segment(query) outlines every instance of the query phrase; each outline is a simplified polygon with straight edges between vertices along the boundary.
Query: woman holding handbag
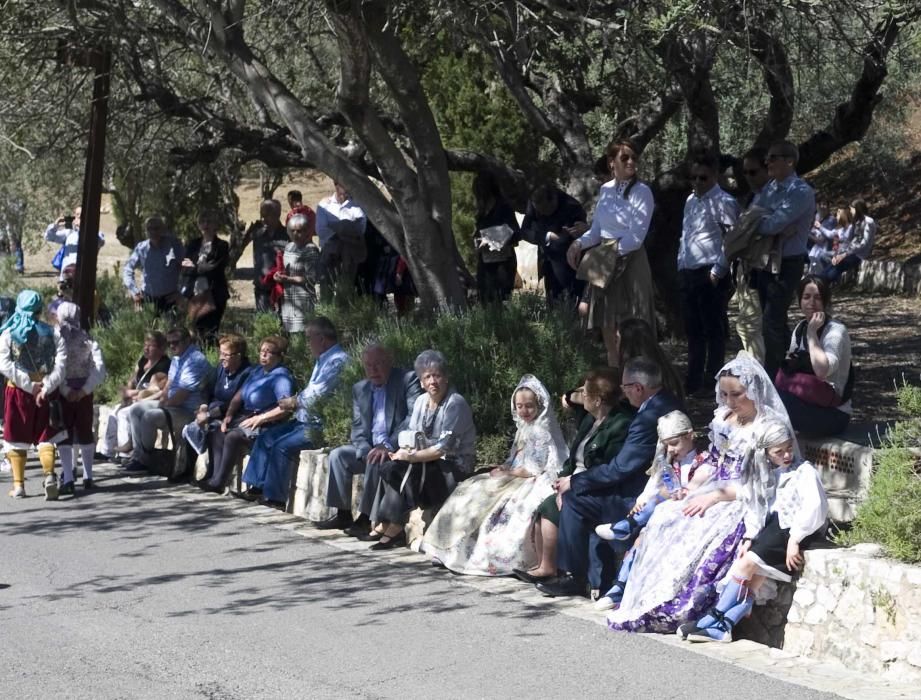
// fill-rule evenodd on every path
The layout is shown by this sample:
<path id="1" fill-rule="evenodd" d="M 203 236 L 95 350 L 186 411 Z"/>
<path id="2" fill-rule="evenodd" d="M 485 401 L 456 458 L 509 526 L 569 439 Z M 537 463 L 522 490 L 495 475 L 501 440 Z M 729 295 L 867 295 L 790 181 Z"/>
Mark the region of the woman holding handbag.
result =
<path id="1" fill-rule="evenodd" d="M 567 261 L 577 271 L 577 278 L 588 280 L 587 328 L 601 328 L 610 366 L 617 367 L 619 362 L 618 326 L 626 319 L 634 317 L 646 320 L 652 329 L 656 327 L 651 273 L 644 246 L 654 210 L 654 201 L 651 189 L 637 178 L 638 147 L 629 140 L 620 139 L 611 142 L 606 149 L 607 164 L 613 178 L 602 186 L 590 229 L 571 244 L 567 252 Z"/>
<path id="2" fill-rule="evenodd" d="M 829 284 L 823 277 L 808 275 L 801 280 L 798 289 L 798 299 L 803 318 L 795 327 L 787 356 L 776 375 L 775 384 L 789 415 L 794 429 L 812 437 L 824 437 L 839 434 L 848 427 L 852 410 L 850 399 L 854 380 L 851 359 L 851 345 L 847 329 L 841 322 L 831 316 L 831 293 Z"/>
<path id="3" fill-rule="evenodd" d="M 198 227 L 202 236 L 190 242 L 186 249 L 186 256 L 181 262 L 182 271 L 181 292 L 188 300 L 188 319 L 194 324 L 201 342 L 209 345 L 214 343 L 229 297 L 229 290 L 226 274 L 226 268 L 229 258 L 229 244 L 217 237 L 219 224 L 216 211 L 205 210 L 198 216 Z"/>

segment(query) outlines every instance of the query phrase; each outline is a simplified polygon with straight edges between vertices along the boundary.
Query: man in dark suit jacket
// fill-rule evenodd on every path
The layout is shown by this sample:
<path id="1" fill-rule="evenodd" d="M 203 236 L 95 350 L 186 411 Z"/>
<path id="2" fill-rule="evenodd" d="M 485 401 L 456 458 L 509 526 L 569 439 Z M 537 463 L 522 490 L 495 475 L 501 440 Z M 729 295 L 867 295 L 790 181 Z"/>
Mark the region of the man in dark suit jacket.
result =
<path id="1" fill-rule="evenodd" d="M 539 274 L 544 280 L 548 301 L 557 302 L 567 297 L 571 307 L 580 298 L 584 283 L 576 279 L 576 272 L 567 262 L 566 253 L 577 232 L 581 233 L 582 229 L 571 228 L 576 224 L 587 222 L 584 209 L 575 198 L 563 192 L 555 185 L 547 183 L 538 186 L 533 192 L 527 206 L 521 229 L 522 238 L 538 247 L 538 264 Z"/>
<path id="2" fill-rule="evenodd" d="M 381 464 L 389 459 L 389 453 L 398 449 L 398 433 L 406 428 L 416 399 L 421 393 L 421 385 L 414 371 L 394 368 L 391 354 L 380 345 L 370 345 L 363 351 L 361 359 L 366 378 L 353 386 L 353 414 L 350 444 L 338 447 L 330 453 L 329 462 L 330 473 L 327 489 L 327 506 L 338 509 L 337 515 L 316 525 L 320 529 L 348 529 L 350 534 L 367 533 L 370 525 L 369 516 L 378 481 L 378 471 Z M 353 475 L 364 472 L 364 487 L 359 519 L 353 522 L 351 506 L 352 483 Z"/>
<path id="3" fill-rule="evenodd" d="M 627 362 L 624 368 L 622 388 L 627 399 L 638 411 L 631 424 L 623 448 L 611 462 L 572 476 L 559 479 L 555 488 L 563 496 L 557 555 L 558 568 L 565 573 L 555 579 L 537 585 L 538 590 L 549 596 L 585 595 L 587 591 L 586 581 L 589 561 L 589 542 L 595 526 L 607 522 L 616 522 L 626 516 L 647 481 L 646 471 L 654 458 L 657 442 L 657 420 L 668 412 L 681 409 L 680 400 L 663 388 L 661 370 L 653 360 L 640 357 Z M 607 557 L 613 558 L 613 551 L 605 543 Z"/>

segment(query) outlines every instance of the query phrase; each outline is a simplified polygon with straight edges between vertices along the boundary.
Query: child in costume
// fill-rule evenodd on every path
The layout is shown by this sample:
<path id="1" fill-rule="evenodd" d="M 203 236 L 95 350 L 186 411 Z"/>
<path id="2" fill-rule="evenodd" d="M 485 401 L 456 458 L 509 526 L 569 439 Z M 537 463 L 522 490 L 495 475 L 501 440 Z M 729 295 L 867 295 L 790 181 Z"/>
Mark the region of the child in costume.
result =
<path id="1" fill-rule="evenodd" d="M 678 635 L 694 642 L 732 642 L 732 628 L 751 611 L 755 597 L 762 589 L 767 579 L 788 582 L 804 562 L 802 551 L 812 542 L 824 536 L 828 507 L 825 492 L 818 474 L 813 465 L 798 458 L 795 439 L 789 426 L 780 421 L 769 421 L 758 440 L 753 469 L 760 477 L 746 480 L 740 495 L 746 506 L 745 525 L 747 533 L 740 546 L 739 555 L 723 584 L 719 600 L 709 613 L 696 622 L 689 622 L 679 628 Z M 759 595 L 759 601 L 767 600 L 766 596 Z"/>
<path id="2" fill-rule="evenodd" d="M 680 500 L 706 482 L 711 471 L 708 465 L 701 466 L 703 459 L 694 446 L 694 430 L 689 418 L 681 411 L 673 411 L 658 419 L 657 428 L 659 443 L 653 465 L 648 472 L 650 478 L 644 490 L 637 499 L 636 504 L 627 518 L 616 523 L 598 525 L 596 533 L 601 539 L 623 541 L 635 536 L 647 523 L 657 505 L 669 499 Z"/>
<path id="3" fill-rule="evenodd" d="M 88 489 L 93 487 L 93 460 L 95 448 L 93 429 L 93 389 L 105 379 L 106 371 L 99 345 L 80 327 L 80 308 L 71 302 L 63 301 L 56 308 L 58 331 L 64 341 L 67 357 L 64 381 L 61 388 L 61 398 L 63 426 L 69 434 L 58 446 L 62 469 L 61 483 L 59 489 L 60 495 L 74 495 L 74 448 L 79 448 L 83 470 L 83 487 Z"/>
<path id="4" fill-rule="evenodd" d="M 680 500 L 706 483 L 712 472 L 711 466 L 704 463 L 706 455 L 699 454 L 694 445 L 694 429 L 689 417 L 681 411 L 673 411 L 659 418 L 657 425 L 659 441 L 653 464 L 649 472 L 650 478 L 644 490 L 637 499 L 636 505 L 627 518 L 613 524 L 603 524 L 596 527 L 596 534 L 604 540 L 625 541 L 635 536 L 646 524 L 659 504 L 669 499 Z M 597 601 L 595 607 L 599 610 L 609 610 L 619 603 L 633 562 L 634 548 L 624 558 L 615 583 L 609 591 Z"/>
<path id="5" fill-rule="evenodd" d="M 56 391 L 63 381 L 67 357 L 64 342 L 57 330 L 37 319 L 43 307 L 40 295 L 32 290 L 25 290 L 18 294 L 15 311 L 0 328 L 0 374 L 5 376 L 3 449 L 11 466 L 14 487 L 8 494 L 14 498 L 22 498 L 26 496 L 24 486 L 27 451 L 31 445 L 36 445 L 44 476 L 45 500 L 56 500 L 58 496 L 57 478 L 54 473 L 55 449 L 53 442 L 58 436 L 53 434 L 50 425 L 50 401 L 57 397 Z"/>

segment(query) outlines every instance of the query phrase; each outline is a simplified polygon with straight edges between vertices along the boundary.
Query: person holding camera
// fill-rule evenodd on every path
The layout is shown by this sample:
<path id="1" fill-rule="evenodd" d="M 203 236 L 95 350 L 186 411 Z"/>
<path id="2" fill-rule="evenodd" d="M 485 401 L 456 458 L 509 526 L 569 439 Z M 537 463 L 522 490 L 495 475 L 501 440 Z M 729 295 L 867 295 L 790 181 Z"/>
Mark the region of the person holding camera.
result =
<path id="1" fill-rule="evenodd" d="M 60 244 L 61 247 L 52 261 L 52 266 L 60 272 L 59 280 L 64 281 L 66 276 L 65 272 L 68 268 L 71 278 L 76 267 L 79 242 L 79 232 L 82 207 L 76 207 L 72 215 L 63 214 L 46 228 L 43 238 L 48 242 Z M 98 236 L 98 245 L 100 249 L 105 243 L 104 235 L 99 231 Z"/>
<path id="2" fill-rule="evenodd" d="M 794 329 L 787 356 L 776 374 L 774 381 L 795 430 L 811 437 L 826 437 L 842 433 L 849 425 L 852 409 L 850 400 L 854 381 L 849 334 L 844 324 L 831 316 L 831 292 L 829 282 L 821 276 L 809 275 L 801 280 L 798 287 L 798 299 L 803 318 Z"/>

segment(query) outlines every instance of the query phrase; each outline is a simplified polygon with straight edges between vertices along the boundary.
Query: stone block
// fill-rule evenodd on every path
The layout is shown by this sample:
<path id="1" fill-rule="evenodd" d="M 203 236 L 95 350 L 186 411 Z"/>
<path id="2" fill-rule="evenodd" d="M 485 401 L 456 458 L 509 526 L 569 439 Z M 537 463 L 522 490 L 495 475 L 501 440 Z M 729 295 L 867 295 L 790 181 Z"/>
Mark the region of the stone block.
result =
<path id="1" fill-rule="evenodd" d="M 912 648 L 908 654 L 906 658 L 907 662 L 912 665 L 916 667 L 921 668 L 921 645 L 915 644 Z"/>
<path id="2" fill-rule="evenodd" d="M 813 649 L 815 641 L 815 634 L 811 631 L 796 627 L 794 628 L 788 627 L 785 634 L 783 649 L 797 655 L 808 655 Z"/>
<path id="3" fill-rule="evenodd" d="M 859 636 L 861 643 L 868 647 L 877 648 L 880 642 L 880 635 L 878 629 L 874 626 L 861 626 Z"/>
<path id="4" fill-rule="evenodd" d="M 886 640 L 880 642 L 879 648 L 880 658 L 883 662 L 893 662 L 907 657 L 908 653 L 908 646 L 906 643 L 899 641 Z"/>
<path id="5" fill-rule="evenodd" d="M 814 604 L 806 610 L 804 617 L 804 622 L 809 625 L 818 625 L 824 623 L 828 617 L 828 610 L 819 604 Z"/>
<path id="6" fill-rule="evenodd" d="M 856 545 L 852 548 L 855 553 L 865 557 L 874 558 L 878 558 L 884 556 L 884 550 L 881 545 L 873 543 L 861 543 Z"/>
<path id="7" fill-rule="evenodd" d="M 331 518 L 335 514 L 334 509 L 328 508 L 325 502 L 329 472 L 328 455 L 325 450 L 304 450 L 300 455 L 295 480 L 295 489 L 293 498 L 289 498 L 289 508 L 293 514 L 315 522 Z"/>
<path id="8" fill-rule="evenodd" d="M 813 605 L 816 598 L 814 592 L 807 587 L 800 585 L 797 589 L 793 597 L 793 603 L 805 611 Z"/>
<path id="9" fill-rule="evenodd" d="M 833 610 L 838 602 L 838 595 L 835 594 L 830 586 L 822 585 L 817 588 L 816 593 L 816 602 L 828 610 Z"/>

